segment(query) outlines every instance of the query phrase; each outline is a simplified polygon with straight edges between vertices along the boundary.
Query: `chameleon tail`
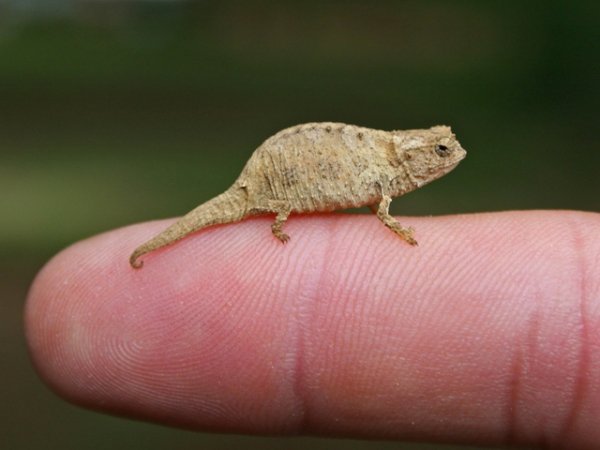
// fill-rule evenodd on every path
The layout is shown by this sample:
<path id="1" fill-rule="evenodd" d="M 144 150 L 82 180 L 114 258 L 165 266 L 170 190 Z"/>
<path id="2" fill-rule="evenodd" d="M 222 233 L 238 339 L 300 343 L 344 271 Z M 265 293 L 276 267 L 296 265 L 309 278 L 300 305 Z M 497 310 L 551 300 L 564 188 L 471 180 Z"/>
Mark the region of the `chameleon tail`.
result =
<path id="1" fill-rule="evenodd" d="M 162 232 L 140 246 L 134 250 L 129 259 L 130 265 L 134 268 L 141 268 L 144 262 L 137 260 L 143 255 L 152 251 L 171 244 L 200 229 L 213 225 L 229 223 L 239 221 L 247 216 L 246 209 L 246 194 L 241 187 L 233 186 L 222 194 L 200 205 L 188 213 Z"/>

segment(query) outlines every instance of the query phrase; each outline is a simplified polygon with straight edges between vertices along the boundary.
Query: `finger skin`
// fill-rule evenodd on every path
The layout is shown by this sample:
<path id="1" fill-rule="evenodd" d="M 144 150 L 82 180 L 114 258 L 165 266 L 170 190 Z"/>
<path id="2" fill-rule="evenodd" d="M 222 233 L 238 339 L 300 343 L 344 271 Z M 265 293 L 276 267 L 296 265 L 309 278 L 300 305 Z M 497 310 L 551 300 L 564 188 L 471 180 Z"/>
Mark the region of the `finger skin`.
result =
<path id="1" fill-rule="evenodd" d="M 44 267 L 31 288 L 25 311 L 26 331 L 32 359 L 42 378 L 58 393 L 78 405 L 193 429 L 269 434 L 294 433 L 467 443 L 542 445 L 552 448 L 596 448 L 600 439 L 600 214 L 563 211 L 531 211 L 428 218 L 404 218 L 401 223 L 415 228 L 419 247 L 408 246 L 371 216 L 341 215 L 292 216 L 284 229 L 292 238 L 285 246 L 270 235 L 271 217 L 203 230 L 170 247 L 145 256 L 144 268 L 136 271 L 127 264 L 130 251 L 172 221 L 153 222 L 120 229 L 77 243 L 59 254 Z"/>

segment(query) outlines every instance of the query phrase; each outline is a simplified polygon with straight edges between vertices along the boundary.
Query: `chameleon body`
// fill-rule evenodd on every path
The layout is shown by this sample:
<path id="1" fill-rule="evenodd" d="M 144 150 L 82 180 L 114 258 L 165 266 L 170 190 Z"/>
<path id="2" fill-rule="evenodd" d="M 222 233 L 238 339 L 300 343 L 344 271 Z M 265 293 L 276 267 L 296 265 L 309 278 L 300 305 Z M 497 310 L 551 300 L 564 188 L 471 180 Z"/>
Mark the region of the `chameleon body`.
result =
<path id="1" fill-rule="evenodd" d="M 282 130 L 269 138 L 255 150 L 238 178 L 228 190 L 191 211 L 161 233 L 135 249 L 130 258 L 131 267 L 140 268 L 143 264 L 138 257 L 154 250 L 171 244 L 193 232 L 209 226 L 235 222 L 254 215 L 276 214 L 271 233 L 283 243 L 290 239 L 283 231 L 283 225 L 291 213 L 325 212 L 354 207 L 369 206 L 384 224 L 409 244 L 416 245 L 412 228 L 404 228 L 388 213 L 391 199 L 416 189 L 448 173 L 465 157 L 466 153 L 448 126 L 436 126 L 426 129 L 395 131 L 383 131 L 339 123 L 304 123 Z"/>

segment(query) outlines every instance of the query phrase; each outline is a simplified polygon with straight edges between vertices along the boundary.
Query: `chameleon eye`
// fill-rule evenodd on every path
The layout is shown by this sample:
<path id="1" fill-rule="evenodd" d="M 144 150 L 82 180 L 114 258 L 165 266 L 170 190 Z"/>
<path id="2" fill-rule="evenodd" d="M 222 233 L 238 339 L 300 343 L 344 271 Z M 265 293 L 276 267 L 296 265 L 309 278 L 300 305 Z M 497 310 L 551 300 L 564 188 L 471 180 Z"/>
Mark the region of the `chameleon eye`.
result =
<path id="1" fill-rule="evenodd" d="M 450 154 L 450 150 L 447 146 L 439 144 L 438 143 L 435 147 L 435 153 L 441 157 L 445 157 L 449 155 Z"/>

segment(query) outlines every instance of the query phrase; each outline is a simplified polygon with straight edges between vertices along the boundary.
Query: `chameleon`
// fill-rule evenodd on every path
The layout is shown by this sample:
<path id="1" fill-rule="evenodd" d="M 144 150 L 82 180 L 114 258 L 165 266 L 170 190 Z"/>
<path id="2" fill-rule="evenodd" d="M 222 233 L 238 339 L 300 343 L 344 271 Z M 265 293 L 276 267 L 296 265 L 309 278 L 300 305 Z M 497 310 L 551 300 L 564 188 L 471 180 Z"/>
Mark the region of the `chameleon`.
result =
<path id="1" fill-rule="evenodd" d="M 404 228 L 388 213 L 392 199 L 421 187 L 453 170 L 467 154 L 448 126 L 435 126 L 425 129 L 386 131 L 333 122 L 320 122 L 297 125 L 280 131 L 267 139 L 254 151 L 237 179 L 229 189 L 192 210 L 172 225 L 134 250 L 129 261 L 133 268 L 143 267 L 142 255 L 171 244 L 198 230 L 215 225 L 237 222 L 254 215 L 275 214 L 275 219 L 271 226 L 273 235 L 283 243 L 291 239 L 282 229 L 290 213 L 329 212 L 342 209 L 369 206 L 384 225 L 409 244 L 417 245 L 412 228 Z"/>

